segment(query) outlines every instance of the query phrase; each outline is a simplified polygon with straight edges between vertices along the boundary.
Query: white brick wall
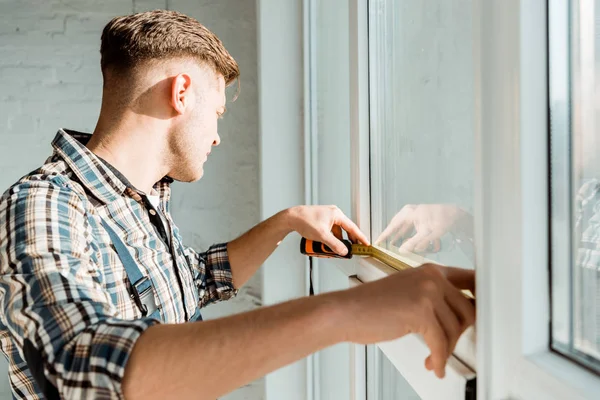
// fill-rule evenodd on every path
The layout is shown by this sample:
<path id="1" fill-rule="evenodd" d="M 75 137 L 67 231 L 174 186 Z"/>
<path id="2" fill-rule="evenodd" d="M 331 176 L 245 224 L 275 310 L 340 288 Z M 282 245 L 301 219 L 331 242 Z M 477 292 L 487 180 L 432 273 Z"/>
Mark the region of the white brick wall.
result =
<path id="1" fill-rule="evenodd" d="M 189 245 L 202 248 L 218 241 L 226 241 L 240 234 L 258 222 L 258 102 L 257 87 L 256 2 L 251 0 L 76 0 L 0 0 L 0 187 L 2 191 L 21 176 L 39 166 L 50 153 L 50 142 L 59 126 L 88 131 L 94 128 L 100 105 L 101 83 L 99 44 L 101 30 L 112 16 L 160 8 L 174 9 L 195 17 L 216 33 L 239 63 L 241 68 L 241 96 L 236 102 L 228 105 L 228 112 L 224 120 L 220 122 L 221 146 L 213 152 L 205 169 L 205 176 L 199 183 L 174 185 L 173 209 L 174 217 Z M 256 276 L 235 300 L 207 308 L 204 317 L 211 318 L 256 308 L 261 302 L 260 277 Z M 225 397 L 229 400 L 255 400 L 264 398 L 264 381 L 260 380 Z M 0 381 L 0 399 L 10 398 L 6 381 Z M 3 369 L 0 376 L 6 376 Z"/>

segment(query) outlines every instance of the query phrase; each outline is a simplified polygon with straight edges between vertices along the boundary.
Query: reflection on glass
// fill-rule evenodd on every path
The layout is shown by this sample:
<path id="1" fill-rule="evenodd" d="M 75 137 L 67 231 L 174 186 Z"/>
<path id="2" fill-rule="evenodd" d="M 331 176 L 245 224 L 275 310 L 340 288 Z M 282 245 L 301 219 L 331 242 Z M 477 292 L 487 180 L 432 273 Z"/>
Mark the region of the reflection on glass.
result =
<path id="1" fill-rule="evenodd" d="M 456 205 L 446 204 L 425 204 L 413 205 L 405 205 L 393 218 L 375 242 L 378 246 L 385 243 L 385 247 L 396 249 L 399 253 L 407 252 L 431 255 L 437 253 L 448 252 L 458 248 L 469 257 L 471 265 L 473 261 L 473 216 Z"/>
<path id="2" fill-rule="evenodd" d="M 569 13 L 568 2 L 551 0 L 549 4 L 550 26 L 550 63 L 551 217 L 552 234 L 551 238 L 552 300 L 552 348 L 593 369 L 600 371 L 600 158 L 600 137 L 598 133 L 600 112 L 600 27 L 597 22 L 600 17 L 600 1 L 572 0 Z"/>
<path id="3" fill-rule="evenodd" d="M 391 0 L 370 0 L 370 84 L 372 164 L 372 213 L 374 236 L 379 244 L 400 254 L 419 255 L 435 262 L 474 269 L 473 218 L 472 213 L 474 190 L 474 101 L 472 41 L 472 0 L 456 0 L 425 2 L 403 2 Z"/>

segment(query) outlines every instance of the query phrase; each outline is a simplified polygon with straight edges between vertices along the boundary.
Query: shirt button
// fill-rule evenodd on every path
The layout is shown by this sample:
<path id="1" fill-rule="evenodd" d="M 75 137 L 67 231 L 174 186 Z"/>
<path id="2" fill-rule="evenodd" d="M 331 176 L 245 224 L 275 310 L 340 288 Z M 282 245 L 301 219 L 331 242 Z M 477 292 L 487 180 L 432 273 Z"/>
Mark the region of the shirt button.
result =
<path id="1" fill-rule="evenodd" d="M 152 209 L 148 211 L 150 212 L 149 213 L 154 216 L 156 215 L 156 211 Z"/>

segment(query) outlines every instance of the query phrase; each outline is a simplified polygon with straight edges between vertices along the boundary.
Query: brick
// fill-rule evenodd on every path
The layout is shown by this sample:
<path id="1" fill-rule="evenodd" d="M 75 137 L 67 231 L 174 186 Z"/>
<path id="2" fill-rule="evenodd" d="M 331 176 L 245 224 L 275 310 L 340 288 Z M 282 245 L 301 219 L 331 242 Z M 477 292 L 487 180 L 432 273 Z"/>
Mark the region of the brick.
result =
<path id="1" fill-rule="evenodd" d="M 166 9 L 167 7 L 166 0 L 133 0 L 133 10 L 135 13 L 154 10 L 159 9 Z"/>
<path id="2" fill-rule="evenodd" d="M 58 101 L 65 100 L 72 100 L 84 97 L 84 86 L 75 84 L 60 84 L 56 83 L 50 84 L 30 84 L 24 87 L 17 83 L 5 83 L 0 92 L 0 100 L 27 100 L 34 99 L 40 101 L 47 101 L 51 104 Z"/>
<path id="3" fill-rule="evenodd" d="M 31 17 L 32 15 L 45 15 L 52 14 L 52 7 L 51 5 L 53 1 L 60 1 L 58 0 L 21 0 L 17 1 L 13 0 L 6 0 L 4 1 L 0 1 L 0 21 L 3 22 L 10 19 L 23 18 Z M 31 13 L 33 9 L 35 12 Z"/>
<path id="4" fill-rule="evenodd" d="M 83 15 L 67 16 L 65 20 L 65 33 L 69 36 L 80 33 L 92 33 L 97 34 L 99 38 L 104 27 L 114 16 L 114 14 L 85 14 Z"/>
<path id="5" fill-rule="evenodd" d="M 98 116 L 100 108 L 100 102 L 92 101 L 77 101 L 77 99 L 72 99 L 68 101 L 62 101 L 56 102 L 51 106 L 53 113 L 56 113 L 64 115 L 74 115 L 93 116 L 94 118 Z"/>
<path id="6" fill-rule="evenodd" d="M 7 46 L 12 46 L 18 48 L 25 48 L 33 46 L 49 47 L 53 47 L 59 50 L 78 48 L 87 52 L 98 51 L 100 46 L 100 40 L 101 30 L 94 32 L 74 32 L 71 34 L 63 33 L 32 31 L 24 35 L 0 35 L 0 47 Z"/>
<path id="7" fill-rule="evenodd" d="M 56 81 L 64 83 L 75 83 L 90 84 L 92 83 L 101 84 L 102 78 L 99 62 L 98 65 L 94 66 L 89 65 L 73 67 L 66 66 L 57 68 L 56 71 Z"/>
<path id="8" fill-rule="evenodd" d="M 78 131 L 92 133 L 97 121 L 95 118 L 89 117 L 83 117 L 66 114 L 61 115 L 50 119 L 41 120 L 38 134 L 44 134 L 49 135 L 54 134 L 61 128 L 73 129 Z"/>
<path id="9" fill-rule="evenodd" d="M 48 118 L 41 119 L 38 129 L 38 135 L 50 135 L 57 132 L 61 128 L 72 128 L 69 122 L 70 120 L 68 114 L 60 114 L 58 113 L 53 116 Z"/>
<path id="10" fill-rule="evenodd" d="M 2 81 L 22 83 L 51 83 L 56 82 L 56 78 L 55 69 L 48 67 L 5 67 L 0 69 L 0 80 Z"/>
<path id="11" fill-rule="evenodd" d="M 13 116 L 8 119 L 8 123 L 6 128 L 6 132 L 10 134 L 32 134 L 37 132 L 40 122 L 40 117 L 33 116 L 28 114 L 21 114 L 19 115 Z"/>
<path id="12" fill-rule="evenodd" d="M 16 34 L 25 35 L 31 32 L 58 33 L 64 32 L 64 19 L 58 16 L 44 16 L 40 15 L 34 18 L 29 17 L 17 18 L 3 19 L 0 25 L 0 35 L 9 34 L 18 35 Z"/>
<path id="13" fill-rule="evenodd" d="M 38 46 L 51 46 L 53 41 L 52 33 L 48 33 L 36 31 L 32 31 L 25 34 L 9 35 L 0 35 L 0 46 L 11 46 L 19 48 L 26 48 L 30 46 L 34 43 Z"/>
<path id="14" fill-rule="evenodd" d="M 40 99 L 42 100 L 38 100 L 34 98 L 30 98 L 25 101 L 18 101 L 18 103 L 22 103 L 25 105 L 21 107 L 21 112 L 43 119 L 53 114 L 51 101 Z"/>
<path id="15" fill-rule="evenodd" d="M 52 105 L 53 117 L 41 119 L 40 128 L 41 131 L 55 131 L 59 128 L 68 128 L 88 132 L 93 131 L 99 115 L 100 109 L 100 101 L 94 102 L 78 102 L 70 101 L 68 102 L 59 102 Z"/>
<path id="16" fill-rule="evenodd" d="M 70 47 L 68 50 L 63 47 L 49 46 L 39 46 L 35 44 L 31 45 L 18 47 L 12 45 L 0 46 L 0 68 L 7 66 L 44 67 L 54 67 L 66 65 L 75 66 L 83 65 L 84 61 L 83 56 L 86 52 L 75 47 Z"/>
<path id="17" fill-rule="evenodd" d="M 81 46 L 85 52 L 90 52 L 99 51 L 100 46 L 101 30 L 97 31 L 91 32 L 78 32 L 76 33 L 70 32 L 63 34 L 58 34 L 51 36 L 50 44 L 53 46 L 62 47 L 75 46 Z"/>
<path id="18" fill-rule="evenodd" d="M 102 97 L 102 85 L 100 84 L 98 85 L 86 85 L 84 89 L 84 94 L 82 98 L 83 100 L 90 101 L 97 101 L 99 104 Z"/>
<path id="19" fill-rule="evenodd" d="M 0 102 L 0 136 L 3 127 L 7 126 L 9 118 L 13 116 L 21 113 L 22 108 L 21 101 L 15 100 L 13 101 L 4 101 Z"/>
<path id="20" fill-rule="evenodd" d="M 42 138 L 38 135 L 19 134 L 21 135 L 6 135 L 0 143 L 0 163 L 3 167 L 1 177 L 4 178 L 6 173 L 10 171 L 17 173 L 17 176 L 13 176 L 10 182 L 6 182 L 0 188 L 1 193 L 18 178 L 40 166 L 44 161 L 52 152 L 50 145 L 53 135 L 46 135 Z"/>
<path id="21" fill-rule="evenodd" d="M 84 15 L 85 14 L 101 14 L 122 15 L 131 14 L 133 6 L 131 0 L 53 0 L 50 6 L 50 10 L 53 12 L 59 12 Z"/>
<path id="22" fill-rule="evenodd" d="M 84 93 L 84 88 L 82 85 L 61 83 L 57 83 L 50 85 L 45 85 L 39 88 L 40 92 L 43 96 L 43 98 L 48 99 L 53 101 L 70 100 L 76 99 L 82 97 Z"/>

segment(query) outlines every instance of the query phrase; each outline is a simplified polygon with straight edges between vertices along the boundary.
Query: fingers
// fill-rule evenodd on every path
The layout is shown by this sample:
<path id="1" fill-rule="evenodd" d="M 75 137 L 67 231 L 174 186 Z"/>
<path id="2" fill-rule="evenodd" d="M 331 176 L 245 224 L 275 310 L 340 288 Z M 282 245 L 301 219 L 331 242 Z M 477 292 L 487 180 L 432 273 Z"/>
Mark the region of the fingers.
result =
<path id="1" fill-rule="evenodd" d="M 470 269 L 459 268 L 451 267 L 440 267 L 441 271 L 445 276 L 448 281 L 455 287 L 459 289 L 465 289 L 470 290 L 475 294 L 475 271 Z"/>
<path id="2" fill-rule="evenodd" d="M 418 245 L 428 236 L 428 232 L 421 231 L 417 231 L 416 234 L 407 240 L 400 246 L 400 250 L 402 251 L 415 252 Z"/>
<path id="3" fill-rule="evenodd" d="M 457 289 L 449 282 L 445 282 L 446 290 L 446 301 L 448 305 L 452 310 L 458 321 L 459 325 L 459 331 L 458 338 L 470 326 L 474 324 L 476 312 L 475 307 L 472 302 L 468 299 Z"/>
<path id="4" fill-rule="evenodd" d="M 433 370 L 433 364 L 432 360 L 431 355 L 427 357 L 425 361 L 425 368 L 430 371 Z"/>
<path id="5" fill-rule="evenodd" d="M 416 206 L 412 205 L 405 205 L 391 220 L 386 228 L 379 236 L 375 242 L 375 244 L 379 244 L 390 237 L 395 231 L 396 233 L 390 243 L 395 243 L 400 238 L 408 235 L 408 234 L 412 228 L 413 220 L 412 216 Z"/>
<path id="6" fill-rule="evenodd" d="M 406 237 L 411 235 L 414 230 L 414 221 L 411 219 L 405 219 L 397 223 L 395 227 L 396 231 L 390 243 L 395 243 L 400 240 Z"/>
<path id="7" fill-rule="evenodd" d="M 354 238 L 361 242 L 362 244 L 369 245 L 370 243 L 368 239 L 364 233 L 360 230 L 356 224 L 340 211 L 337 212 L 335 223 L 341 226 L 344 230 L 348 232 L 349 237 Z"/>
<path id="8" fill-rule="evenodd" d="M 439 252 L 441 248 L 440 234 L 437 232 L 430 232 L 430 233 L 420 238 L 418 243 L 415 244 L 414 251 L 417 252 Z"/>
<path id="9" fill-rule="evenodd" d="M 445 375 L 445 367 L 448 356 L 448 343 L 445 331 L 440 324 L 436 315 L 431 315 L 429 319 L 430 323 L 423 335 L 425 341 L 431 352 L 431 355 L 427 358 L 431 360 L 426 362 L 426 368 L 429 362 L 429 369 L 433 369 L 435 373 L 439 378 L 443 378 Z"/>
<path id="10" fill-rule="evenodd" d="M 414 230 L 414 221 L 411 219 L 405 219 L 407 218 L 396 221 L 392 221 L 392 223 L 386 228 L 386 232 L 382 233 L 379 238 L 379 242 L 383 241 L 393 234 L 392 238 L 389 243 L 395 243 L 399 240 L 411 235 Z"/>
<path id="11" fill-rule="evenodd" d="M 337 239 L 341 240 L 345 239 L 343 237 L 343 232 L 341 226 L 337 225 L 334 224 L 332 228 L 332 232 Z"/>
<path id="12" fill-rule="evenodd" d="M 342 226 L 334 224 L 332 228 L 332 232 L 335 237 L 341 241 L 344 241 L 343 231 Z M 356 239 L 349 232 L 348 234 L 348 238 L 351 242 L 352 243 L 356 243 Z"/>
<path id="13" fill-rule="evenodd" d="M 435 304 L 435 311 L 436 321 L 433 325 L 440 326 L 444 333 L 446 342 L 446 351 L 444 364 L 454 351 L 458 341 L 467 328 L 473 324 L 475 320 L 475 308 L 471 302 L 463 296 L 461 292 L 448 281 L 442 278 L 442 286 L 444 293 L 444 299 Z M 432 353 L 425 361 L 425 367 L 429 370 L 434 370 L 438 377 L 444 377 L 439 375 L 440 361 L 436 361 L 433 347 Z"/>
<path id="14" fill-rule="evenodd" d="M 436 316 L 446 335 L 447 341 L 447 348 L 446 359 L 451 356 L 460 335 L 463 331 L 461 322 L 453 309 L 447 304 L 445 300 L 443 300 L 436 306 Z"/>
<path id="15" fill-rule="evenodd" d="M 344 243 L 339 239 L 331 232 L 329 232 L 320 240 L 324 243 L 336 253 L 343 256 L 347 255 L 348 249 Z"/>
<path id="16" fill-rule="evenodd" d="M 395 217 L 389 224 L 385 229 L 379 236 L 375 242 L 375 244 L 379 244 L 387 239 L 393 234 L 394 234 L 392 241 L 392 243 L 396 241 L 401 237 L 403 237 L 407 235 L 410 229 L 412 229 L 412 221 L 405 218 L 397 218 Z"/>
<path id="17" fill-rule="evenodd" d="M 384 241 L 394 232 L 395 228 L 396 227 L 390 224 L 385 229 L 377 238 L 374 243 L 376 245 L 377 245 Z"/>

